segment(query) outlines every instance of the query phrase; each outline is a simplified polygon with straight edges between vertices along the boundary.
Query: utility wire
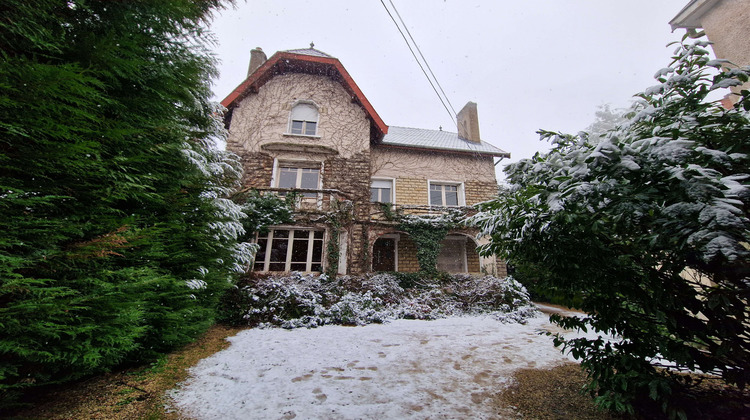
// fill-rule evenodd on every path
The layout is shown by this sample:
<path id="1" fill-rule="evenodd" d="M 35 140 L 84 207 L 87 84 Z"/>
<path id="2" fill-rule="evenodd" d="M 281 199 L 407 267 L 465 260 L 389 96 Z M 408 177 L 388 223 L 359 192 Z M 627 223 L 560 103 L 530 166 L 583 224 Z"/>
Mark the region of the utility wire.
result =
<path id="1" fill-rule="evenodd" d="M 381 3 L 387 12 L 389 16 L 396 26 L 399 32 L 403 38 L 407 45 L 411 53 L 439 99 L 441 103 L 450 117 L 454 124 L 454 125 L 458 126 L 454 118 L 454 114 L 452 114 L 445 102 L 430 78 L 419 60 L 401 28 L 384 2 L 384 0 L 381 0 Z"/>
<path id="2" fill-rule="evenodd" d="M 457 114 L 454 108 L 447 95 L 444 91 L 439 81 L 433 72 L 428 62 L 422 53 L 416 41 L 413 37 L 404 21 L 401 16 L 392 0 L 388 0 L 390 4 L 408 35 L 418 52 L 423 61 L 430 73 L 437 86 L 453 112 L 453 116 Z"/>

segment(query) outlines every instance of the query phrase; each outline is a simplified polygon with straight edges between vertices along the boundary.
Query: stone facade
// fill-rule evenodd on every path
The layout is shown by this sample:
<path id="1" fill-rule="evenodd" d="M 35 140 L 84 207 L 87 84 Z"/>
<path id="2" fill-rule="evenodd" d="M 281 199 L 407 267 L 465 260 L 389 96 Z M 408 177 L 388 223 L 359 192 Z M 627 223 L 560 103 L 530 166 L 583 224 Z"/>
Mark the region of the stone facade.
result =
<path id="1" fill-rule="evenodd" d="M 739 66 L 750 66 L 750 60 L 750 18 L 750 0 L 692 0 L 670 23 L 673 29 L 685 28 L 691 31 L 701 27 L 712 44 L 711 46 L 717 58 L 729 60 L 728 68 Z M 735 94 L 741 90 L 750 89 L 750 81 L 740 86 L 730 88 Z M 727 95 L 728 104 L 734 104 L 738 99 L 733 95 Z"/>
<path id="2" fill-rule="evenodd" d="M 347 75 L 319 66 L 315 71 L 299 65 L 289 72 L 284 60 L 273 69 L 261 63 L 246 80 L 258 83 L 230 96 L 231 100 L 225 104 L 230 110 L 227 119 L 228 130 L 227 149 L 239 155 L 245 170 L 243 184 L 244 188 L 277 191 L 283 175 L 289 177 L 290 168 L 298 168 L 300 178 L 303 169 L 317 171 L 318 184 L 305 203 L 298 208 L 294 226 L 277 227 L 277 229 L 325 229 L 325 242 L 339 229 L 340 251 L 338 256 L 323 255 L 323 268 L 331 258 L 339 260 L 339 273 L 357 274 L 372 270 L 372 255 L 374 242 L 386 233 L 397 237 L 398 271 L 415 272 L 419 270 L 414 242 L 403 232 L 396 231 L 396 223 L 384 216 L 383 206 L 370 202 L 370 185 L 373 178 L 394 180 L 395 206 L 423 206 L 429 212 L 440 211 L 429 206 L 429 182 L 446 182 L 461 186 L 460 205 L 469 206 L 492 198 L 497 192 L 493 155 L 456 151 L 388 147 L 378 142 L 378 129 L 381 138 L 386 128 L 378 128 L 377 117 L 365 104 L 367 99 L 357 95 L 357 90 L 345 81 Z M 312 106 L 316 111 L 314 134 L 293 134 L 292 111 L 300 104 Z M 477 274 L 484 270 L 496 272 L 500 266 L 494 259 L 478 257 L 473 239 L 467 239 L 466 254 L 466 268 L 468 272 Z M 352 202 L 336 229 L 330 219 L 331 202 Z M 283 248 L 267 250 L 287 253 L 287 264 L 297 257 L 298 237 L 295 233 Z M 302 62 L 318 63 L 321 59 L 296 57 Z M 460 234 L 473 236 L 478 232 L 464 229 Z"/>

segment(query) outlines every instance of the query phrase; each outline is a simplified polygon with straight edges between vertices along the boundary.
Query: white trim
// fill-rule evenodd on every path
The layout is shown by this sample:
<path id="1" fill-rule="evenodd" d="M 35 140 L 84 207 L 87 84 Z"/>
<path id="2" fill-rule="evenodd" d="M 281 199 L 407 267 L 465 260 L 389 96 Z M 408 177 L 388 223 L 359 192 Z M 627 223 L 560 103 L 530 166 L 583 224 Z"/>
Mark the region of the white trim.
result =
<path id="1" fill-rule="evenodd" d="M 464 182 L 455 181 L 439 180 L 433 180 L 427 179 L 427 205 L 433 207 L 460 207 L 465 206 L 465 189 Z M 439 206 L 436 206 L 431 203 L 430 194 L 432 184 L 441 185 L 448 185 L 457 186 L 457 206 L 451 206 L 445 205 L 445 195 L 443 191 L 443 205 Z"/>
<path id="2" fill-rule="evenodd" d="M 348 259 L 348 233 L 346 230 L 342 230 L 339 234 L 339 255 L 338 270 L 338 274 L 344 275 L 347 273 Z M 327 253 L 327 246 L 326 251 Z"/>

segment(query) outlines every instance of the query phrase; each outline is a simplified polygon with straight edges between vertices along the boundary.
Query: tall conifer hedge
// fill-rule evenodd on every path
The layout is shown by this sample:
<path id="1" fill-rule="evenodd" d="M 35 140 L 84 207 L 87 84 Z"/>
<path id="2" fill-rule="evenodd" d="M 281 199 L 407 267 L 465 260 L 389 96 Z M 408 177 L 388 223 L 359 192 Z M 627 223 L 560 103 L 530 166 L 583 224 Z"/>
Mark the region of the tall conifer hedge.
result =
<path id="1" fill-rule="evenodd" d="M 115 2 L 104 0 L 4 0 L 0 6 L 0 406 L 20 388 L 72 379 L 125 362 L 144 360 L 191 339 L 211 324 L 216 302 L 233 269 L 241 269 L 249 247 L 236 244 L 240 213 L 234 204 L 221 198 L 238 178 L 238 161 L 208 146 L 224 132 L 210 100 L 209 78 L 215 75 L 214 61 L 206 46 L 205 19 L 220 5 L 218 0 L 148 0 Z"/>

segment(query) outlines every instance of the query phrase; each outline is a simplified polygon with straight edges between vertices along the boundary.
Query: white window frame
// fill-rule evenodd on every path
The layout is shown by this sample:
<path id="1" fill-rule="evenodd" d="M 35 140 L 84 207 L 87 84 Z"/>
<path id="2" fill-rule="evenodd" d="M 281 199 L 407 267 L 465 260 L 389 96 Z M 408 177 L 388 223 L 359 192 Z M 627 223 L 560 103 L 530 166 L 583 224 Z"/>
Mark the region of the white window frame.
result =
<path id="1" fill-rule="evenodd" d="M 460 207 L 465 206 L 465 199 L 464 182 L 437 180 L 428 180 L 427 185 L 427 205 L 433 207 Z M 431 202 L 431 185 L 442 185 L 457 186 L 457 205 L 446 205 L 445 189 L 442 190 L 442 205 L 433 205 Z"/>
<path id="2" fill-rule="evenodd" d="M 284 272 L 289 272 L 293 263 L 298 264 L 302 262 L 292 262 L 293 244 L 295 238 L 299 239 L 297 232 L 307 232 L 308 247 L 305 264 L 306 268 L 303 272 L 324 272 L 327 255 L 326 254 L 327 233 L 324 229 L 308 228 L 302 228 L 294 226 L 278 226 L 269 229 L 265 235 L 256 234 L 256 244 L 262 239 L 266 240 L 266 247 L 263 261 L 254 261 L 253 270 L 261 272 L 268 272 L 272 263 L 284 264 Z M 273 239 L 273 233 L 278 230 L 286 230 L 291 231 L 287 239 L 287 254 L 284 262 L 275 261 L 271 263 L 271 250 Z M 311 270 L 313 264 L 318 264 L 318 261 L 312 261 L 314 245 L 316 241 L 320 241 L 321 245 L 321 260 L 319 263 L 321 267 L 321 271 L 315 271 Z M 314 239 L 314 232 L 323 232 L 323 239 Z M 263 263 L 263 270 L 255 270 L 255 264 Z"/>
<path id="3" fill-rule="evenodd" d="M 321 190 L 323 183 L 324 164 L 321 162 L 307 160 L 287 159 L 283 159 L 275 158 L 273 168 L 270 188 L 281 188 L 279 185 L 281 168 L 286 167 L 317 169 L 319 170 L 318 177 L 318 184 L 315 189 Z M 318 208 L 322 206 L 322 193 L 318 193 L 315 197 L 302 197 L 301 200 L 316 200 Z M 300 188 L 301 178 L 301 173 L 298 173 L 296 183 L 294 188 Z"/>
<path id="4" fill-rule="evenodd" d="M 287 131 L 284 135 L 318 138 L 320 138 L 319 132 L 320 114 L 320 108 L 314 101 L 310 100 L 296 100 L 292 105 L 289 114 L 288 120 Z M 316 113 L 316 120 L 303 120 L 303 126 L 302 133 L 293 133 L 292 129 L 293 121 L 301 121 L 292 119 L 295 107 L 299 106 L 301 105 L 307 105 L 311 106 L 315 109 Z M 305 134 L 306 122 L 315 122 L 315 134 Z"/>
<path id="5" fill-rule="evenodd" d="M 396 204 L 396 188 L 395 190 L 396 178 L 380 177 L 372 177 L 371 182 L 370 191 L 372 191 L 374 181 L 385 181 L 390 182 L 391 186 L 391 199 L 390 204 Z M 379 203 L 385 203 L 382 201 L 376 201 Z M 372 195 L 370 193 L 370 198 Z"/>

